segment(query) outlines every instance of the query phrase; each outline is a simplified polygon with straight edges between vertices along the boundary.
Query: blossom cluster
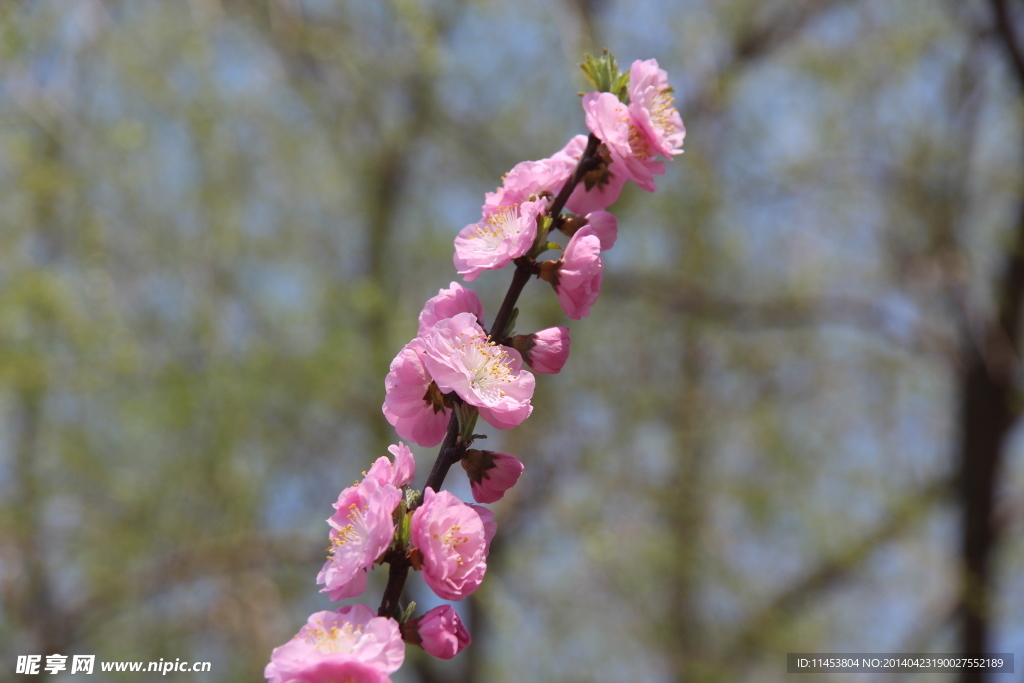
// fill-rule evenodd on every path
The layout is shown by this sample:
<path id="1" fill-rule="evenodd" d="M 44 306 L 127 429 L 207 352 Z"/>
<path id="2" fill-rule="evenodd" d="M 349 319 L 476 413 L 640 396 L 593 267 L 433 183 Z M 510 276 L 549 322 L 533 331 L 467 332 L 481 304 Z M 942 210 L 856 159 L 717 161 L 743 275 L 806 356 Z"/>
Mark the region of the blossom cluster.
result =
<path id="1" fill-rule="evenodd" d="M 499 430 L 516 427 L 531 415 L 536 374 L 556 374 L 565 366 L 570 350 L 569 330 L 562 325 L 527 334 L 514 333 L 515 310 L 504 304 L 488 332 L 483 304 L 474 291 L 454 280 L 423 305 L 417 335 L 398 352 L 386 376 L 383 414 L 401 439 L 427 448 L 443 444 L 438 463 L 460 463 L 467 474 L 475 505 L 439 488 L 448 466 L 433 471 L 422 492 L 412 488 L 416 466 L 409 446 L 403 440 L 389 447 L 392 457 L 380 456 L 358 482 L 340 491 L 330 519 L 328 556 L 316 580 L 332 601 L 361 597 L 367 587 L 367 573 L 380 564 L 391 564 L 388 589 L 377 615 L 362 603 L 314 613 L 293 639 L 274 650 L 264 675 L 273 683 L 344 681 L 385 682 L 403 664 L 407 642 L 438 658 L 451 658 L 471 642 L 469 631 L 451 605 L 442 605 L 414 618 L 414 604 L 399 610 L 397 601 L 408 570 L 419 571 L 428 587 L 443 600 L 460 601 L 475 592 L 486 574 L 488 550 L 497 528 L 493 512 L 479 504 L 496 503 L 518 482 L 525 465 L 512 455 L 472 448 L 477 416 Z M 603 268 L 601 254 L 616 244 L 618 220 L 606 210 L 617 198 L 628 180 L 649 191 L 656 189 L 654 177 L 665 172 L 665 161 L 680 152 L 685 132 L 664 73 L 655 60 L 635 61 L 626 75 L 618 72 L 612 56 L 582 65 L 597 90 L 581 98 L 590 136 L 577 135 L 550 158 L 519 163 L 504 176 L 501 187 L 486 194 L 480 220 L 463 228 L 455 239 L 454 269 L 467 282 L 514 262 L 518 273 L 548 281 L 567 317 L 578 320 L 589 315 L 600 294 Z M 568 238 L 564 248 L 551 240 L 554 230 Z M 558 259 L 539 260 L 546 251 L 562 251 Z M 509 288 L 513 307 L 519 292 Z"/>

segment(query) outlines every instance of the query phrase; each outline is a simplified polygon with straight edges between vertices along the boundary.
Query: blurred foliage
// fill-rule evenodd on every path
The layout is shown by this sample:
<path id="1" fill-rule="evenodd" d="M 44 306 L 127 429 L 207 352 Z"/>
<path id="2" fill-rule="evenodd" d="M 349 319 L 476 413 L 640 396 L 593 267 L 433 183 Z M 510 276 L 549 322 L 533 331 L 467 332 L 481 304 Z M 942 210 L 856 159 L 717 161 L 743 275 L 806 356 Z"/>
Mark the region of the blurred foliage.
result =
<path id="1" fill-rule="evenodd" d="M 520 485 L 496 506 L 500 527 L 485 587 L 464 606 L 476 644 L 452 663 L 428 662 L 413 651 L 396 681 L 781 681 L 786 651 L 955 651 L 956 520 L 949 493 L 956 447 L 959 353 L 994 303 L 993 278 L 1007 249 L 1020 183 L 1021 114 L 981 2 L 568 0 L 564 2 L 251 0 L 27 0 L 0 4 L 0 680 L 12 679 L 17 654 L 96 654 L 100 660 L 211 660 L 211 681 L 258 681 L 271 651 L 328 602 L 315 591 L 331 501 L 396 438 L 379 412 L 388 362 L 414 333 L 421 302 L 452 281 L 451 239 L 515 162 L 549 156 L 585 126 L 578 105 L 581 55 L 609 46 L 623 65 L 653 56 L 668 70 L 690 138 L 653 196 L 629 187 L 616 207 L 621 241 L 607 256 L 604 295 L 589 319 L 572 325 L 573 356 L 562 375 L 540 378 L 533 417 L 513 433 L 489 433 L 488 447 L 517 454 L 528 466 Z M 1020 446 L 1012 446 L 999 494 L 1007 541 L 999 552 L 996 652 L 1024 645 Z M 541 282 L 521 299 L 520 331 L 566 322 Z M 478 281 L 486 307 L 495 312 L 508 277 L 499 272 Z M 434 453 L 418 450 L 421 483 Z M 449 485 L 468 495 L 458 471 Z"/>

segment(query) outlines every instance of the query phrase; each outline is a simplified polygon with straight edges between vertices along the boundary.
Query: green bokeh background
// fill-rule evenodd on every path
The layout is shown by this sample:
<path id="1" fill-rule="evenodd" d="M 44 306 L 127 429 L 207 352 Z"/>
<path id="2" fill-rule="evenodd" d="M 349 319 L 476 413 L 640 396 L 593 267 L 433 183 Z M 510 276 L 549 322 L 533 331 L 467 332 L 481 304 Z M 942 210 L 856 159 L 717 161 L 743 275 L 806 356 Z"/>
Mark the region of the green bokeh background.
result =
<path id="1" fill-rule="evenodd" d="M 488 433 L 487 447 L 517 455 L 527 466 L 519 486 L 493 507 L 500 526 L 483 588 L 461 607 L 475 645 L 451 662 L 430 662 L 412 647 L 396 681 L 777 681 L 785 678 L 785 652 L 957 652 L 958 498 L 955 491 L 962 372 L 996 300 L 1001 266 L 1012 251 L 1021 180 L 1021 104 L 986 2 L 787 0 L 529 0 L 519 3 L 449 0 L 28 0 L 0 6 L 0 681 L 29 680 L 12 672 L 18 654 L 95 654 L 99 660 L 207 660 L 211 674 L 118 674 L 117 680 L 256 681 L 271 653 L 327 602 L 315 584 L 336 494 L 397 439 L 380 412 L 388 363 L 415 331 L 421 303 L 454 280 L 452 239 L 515 162 L 549 156 L 585 127 L 579 103 L 581 55 L 609 47 L 623 64 L 655 57 L 670 75 L 689 138 L 652 196 L 630 185 L 615 206 L 621 239 L 606 257 L 603 296 L 588 319 L 572 323 L 572 357 L 561 375 L 539 377 L 534 414 L 519 430 Z M 993 650 L 1024 653 L 1023 472 L 1019 434 L 1008 436 L 997 491 L 1000 535 L 994 558 Z M 520 332 L 567 322 L 548 287 L 538 281 L 521 298 Z M 510 275 L 487 273 L 475 285 L 493 316 Z M 416 449 L 421 485 L 435 452 Z M 416 579 L 408 596 L 435 604 Z M 469 496 L 458 467 L 449 486 Z M 375 607 L 381 582 L 366 593 Z"/>

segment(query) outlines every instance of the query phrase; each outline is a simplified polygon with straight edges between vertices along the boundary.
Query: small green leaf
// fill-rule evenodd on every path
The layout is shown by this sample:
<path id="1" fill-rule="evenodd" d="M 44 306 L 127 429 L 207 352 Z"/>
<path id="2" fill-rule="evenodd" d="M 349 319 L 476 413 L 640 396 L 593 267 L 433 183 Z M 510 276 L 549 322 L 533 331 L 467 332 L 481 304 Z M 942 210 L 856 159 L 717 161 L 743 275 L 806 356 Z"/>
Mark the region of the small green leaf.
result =
<path id="1" fill-rule="evenodd" d="M 629 80 L 629 72 L 620 74 L 614 81 L 610 90 L 614 94 L 616 95 L 621 102 L 629 104 L 628 86 Z"/>
<path id="2" fill-rule="evenodd" d="M 405 609 L 400 618 L 400 623 L 404 623 L 408 621 L 411 617 L 415 609 L 416 605 L 416 601 L 410 601 L 409 605 Z"/>
<path id="3" fill-rule="evenodd" d="M 409 501 L 410 497 L 410 492 L 419 494 L 411 489 L 407 489 L 405 499 L 400 502 L 398 508 L 398 519 L 399 523 L 396 535 L 397 547 L 403 552 L 408 543 L 411 533 L 410 520 L 411 516 L 407 514 L 408 510 L 411 506 Z"/>

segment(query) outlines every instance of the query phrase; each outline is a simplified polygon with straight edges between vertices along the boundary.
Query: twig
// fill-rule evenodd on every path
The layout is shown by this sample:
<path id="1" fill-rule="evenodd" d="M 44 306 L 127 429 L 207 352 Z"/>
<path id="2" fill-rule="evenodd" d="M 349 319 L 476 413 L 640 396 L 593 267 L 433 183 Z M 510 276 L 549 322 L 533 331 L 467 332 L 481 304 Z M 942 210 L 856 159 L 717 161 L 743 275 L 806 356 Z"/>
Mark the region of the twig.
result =
<path id="1" fill-rule="evenodd" d="M 439 490 L 451 466 L 458 462 L 466 445 L 459 440 L 459 427 L 457 413 L 453 410 L 441 448 L 425 484 L 425 488 Z M 535 270 L 535 263 L 528 256 L 517 259 L 512 281 L 490 330 L 490 338 L 495 339 L 504 332 L 512 315 L 519 297 Z M 592 134 L 588 137 L 588 143 L 574 170 L 552 203 L 547 214 L 553 221 L 557 220 L 573 192 L 586 173 L 591 170 L 598 158 L 597 151 L 602 141 Z M 397 553 L 387 558 L 390 564 L 389 577 L 378 612 L 378 616 L 392 617 L 396 615 L 399 601 L 408 573 L 410 562 L 407 556 Z M 463 403 L 462 399 L 452 395 L 451 400 L 457 404 Z"/>

